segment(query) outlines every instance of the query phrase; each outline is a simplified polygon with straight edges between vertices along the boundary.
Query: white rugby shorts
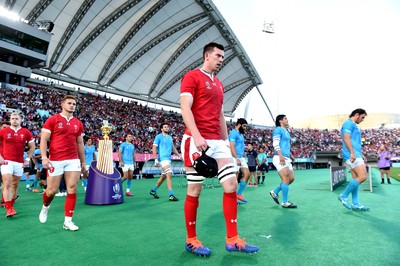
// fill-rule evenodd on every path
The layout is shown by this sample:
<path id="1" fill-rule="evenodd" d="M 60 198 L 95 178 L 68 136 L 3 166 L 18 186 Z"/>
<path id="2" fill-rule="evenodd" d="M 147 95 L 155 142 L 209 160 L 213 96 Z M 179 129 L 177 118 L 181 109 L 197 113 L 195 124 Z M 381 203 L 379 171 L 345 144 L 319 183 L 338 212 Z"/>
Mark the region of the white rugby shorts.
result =
<path id="1" fill-rule="evenodd" d="M 278 172 L 284 168 L 287 167 L 289 167 L 289 170 L 293 170 L 292 163 L 291 165 L 292 160 L 290 158 L 286 157 L 284 157 L 285 159 L 285 163 L 283 164 L 280 163 L 280 160 L 278 155 L 275 155 L 273 158 L 273 164 L 277 170 Z"/>
<path id="2" fill-rule="evenodd" d="M 1 165 L 1 174 L 11 174 L 15 176 L 21 177 L 23 173 L 23 163 L 21 163 L 13 161 L 5 160 L 5 164 Z"/>
<path id="3" fill-rule="evenodd" d="M 64 172 L 81 172 L 81 163 L 79 159 L 72 159 L 70 160 L 54 161 L 50 161 L 52 168 L 47 171 L 49 177 L 54 176 L 59 176 L 64 174 Z"/>

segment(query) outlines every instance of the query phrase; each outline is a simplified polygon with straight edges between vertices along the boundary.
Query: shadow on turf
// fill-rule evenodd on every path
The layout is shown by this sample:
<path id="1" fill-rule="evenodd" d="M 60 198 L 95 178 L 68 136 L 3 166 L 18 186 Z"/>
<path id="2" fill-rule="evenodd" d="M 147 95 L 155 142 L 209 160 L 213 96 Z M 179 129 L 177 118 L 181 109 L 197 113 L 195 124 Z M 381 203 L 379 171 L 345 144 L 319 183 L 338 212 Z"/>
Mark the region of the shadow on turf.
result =
<path id="1" fill-rule="evenodd" d="M 271 231 L 272 236 L 280 236 L 273 239 L 276 241 L 279 242 L 283 245 L 297 245 L 300 236 L 298 223 L 299 215 L 295 209 L 291 210 L 290 209 L 286 209 L 280 208 L 281 215 L 277 216 L 273 221 L 273 225 Z"/>
<path id="2" fill-rule="evenodd" d="M 359 219 L 362 219 L 370 223 L 372 228 L 377 231 L 383 236 L 385 236 L 393 243 L 399 243 L 400 235 L 398 230 L 390 230 L 388 229 L 393 228 L 393 224 L 383 219 L 377 218 L 379 217 L 374 216 L 373 212 L 369 211 L 356 211 L 348 210 L 350 211 L 345 214 L 347 215 L 351 215 L 355 216 Z"/>

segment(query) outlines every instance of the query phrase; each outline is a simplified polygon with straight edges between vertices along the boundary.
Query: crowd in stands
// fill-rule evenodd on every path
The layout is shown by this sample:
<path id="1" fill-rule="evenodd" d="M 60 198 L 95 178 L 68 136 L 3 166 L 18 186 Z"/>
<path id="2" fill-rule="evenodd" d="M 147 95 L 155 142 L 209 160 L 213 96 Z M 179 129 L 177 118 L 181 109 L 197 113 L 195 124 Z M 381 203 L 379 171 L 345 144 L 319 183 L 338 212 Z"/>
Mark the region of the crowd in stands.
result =
<path id="1" fill-rule="evenodd" d="M 91 137 L 95 146 L 102 137 L 101 127 L 106 119 L 113 130 L 110 137 L 114 144 L 114 151 L 117 151 L 119 144 L 125 141 L 125 136 L 129 131 L 133 136 L 136 153 L 151 153 L 152 145 L 155 136 L 160 132 L 159 127 L 161 123 L 166 121 L 170 124 L 171 134 L 179 151 L 182 136 L 185 128 L 181 115 L 177 112 L 167 111 L 151 108 L 134 101 L 113 100 L 104 96 L 74 92 L 78 100 L 78 104 L 76 116 L 83 122 L 86 135 Z M 36 136 L 38 142 L 41 128 L 48 115 L 53 115 L 60 112 L 60 101 L 67 92 L 38 86 L 29 86 L 30 93 L 15 90 L 5 89 L 0 90 L 0 103 L 8 108 L 19 110 L 24 118 L 24 125 Z M 300 129 L 294 129 L 290 128 L 292 140 L 292 152 L 296 158 L 310 158 L 315 151 L 341 151 L 341 143 L 340 130 Z M 362 131 L 364 155 L 375 156 L 380 145 L 384 144 L 394 156 L 400 156 L 399 129 L 370 129 Z M 263 147 L 268 157 L 273 157 L 272 136 L 273 128 L 266 127 L 262 128 L 249 125 L 245 137 L 247 142 L 251 142 L 257 147 Z M 10 112 L 3 110 L 0 114 L 0 121 L 8 121 Z M 228 123 L 228 131 L 234 129 L 234 123 Z"/>

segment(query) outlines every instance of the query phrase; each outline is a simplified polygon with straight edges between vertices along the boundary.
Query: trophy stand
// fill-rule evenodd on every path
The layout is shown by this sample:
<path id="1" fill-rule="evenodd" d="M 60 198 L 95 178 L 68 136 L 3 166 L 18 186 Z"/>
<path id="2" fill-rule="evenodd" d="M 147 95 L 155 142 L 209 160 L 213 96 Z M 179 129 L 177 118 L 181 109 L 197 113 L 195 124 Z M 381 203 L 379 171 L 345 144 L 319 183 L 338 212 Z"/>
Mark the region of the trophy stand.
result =
<path id="1" fill-rule="evenodd" d="M 123 196 L 121 182 L 121 174 L 117 169 L 113 167 L 112 142 L 108 136 L 110 134 L 111 130 L 107 123 L 100 128 L 104 136 L 104 139 L 99 141 L 98 160 L 91 163 L 88 177 L 88 181 L 85 199 L 85 204 L 96 205 L 105 205 L 123 203 Z"/>

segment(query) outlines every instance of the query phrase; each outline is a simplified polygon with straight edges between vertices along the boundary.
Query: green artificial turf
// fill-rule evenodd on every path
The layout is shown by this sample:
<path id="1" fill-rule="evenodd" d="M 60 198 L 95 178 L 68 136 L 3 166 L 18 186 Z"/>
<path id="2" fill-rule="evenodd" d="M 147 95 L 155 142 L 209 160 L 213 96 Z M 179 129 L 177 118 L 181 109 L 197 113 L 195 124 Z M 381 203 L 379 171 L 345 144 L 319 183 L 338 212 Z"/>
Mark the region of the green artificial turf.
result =
<path id="1" fill-rule="evenodd" d="M 380 185 L 380 175 L 378 169 L 372 169 L 373 193 L 369 192 L 369 182 L 362 183 L 359 195 L 360 201 L 372 209 L 368 212 L 357 212 L 345 209 L 337 199 L 337 195 L 343 191 L 347 183 L 333 192 L 329 190 L 329 169 L 295 170 L 296 181 L 290 186 L 289 199 L 298 205 L 298 209 L 284 209 L 273 202 L 268 193 L 281 182 L 276 171 L 268 172 L 265 184 L 258 187 L 246 187 L 245 196 L 249 202 L 238 206 L 239 212 L 238 221 L 239 233 L 248 243 L 260 246 L 260 251 L 255 254 L 228 253 L 225 249 L 225 228 L 222 210 L 222 189 L 216 181 L 207 180 L 207 185 L 203 190 L 198 211 L 197 228 L 198 238 L 213 252 L 209 258 L 198 257 L 185 251 L 184 245 L 186 236 L 183 209 L 186 188 L 180 177 L 173 177 L 175 195 L 179 198 L 180 202 L 169 202 L 165 183 L 158 189 L 159 199 L 154 199 L 148 194 L 156 179 L 133 180 L 132 186 L 133 198 L 126 197 L 123 204 L 101 206 L 85 205 L 83 188 L 79 185 L 78 199 L 73 220 L 80 227 L 79 231 L 73 232 L 62 230 L 64 215 L 63 206 L 65 198 L 56 198 L 51 205 L 47 222 L 42 225 L 38 219 L 42 195 L 24 191 L 24 181 L 20 186 L 19 198 L 15 204 L 18 214 L 11 218 L 5 218 L 4 208 L 0 217 L 0 265 L 185 265 L 347 265 L 398 265 L 400 257 L 399 253 L 400 243 L 400 213 L 398 209 L 400 183 L 394 179 L 391 184 Z"/>

